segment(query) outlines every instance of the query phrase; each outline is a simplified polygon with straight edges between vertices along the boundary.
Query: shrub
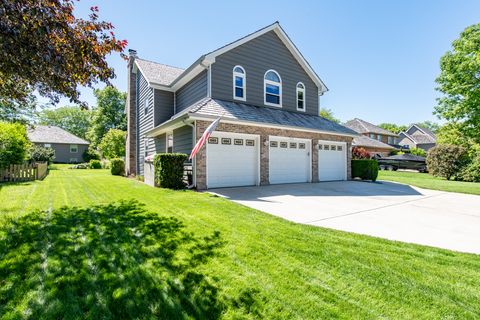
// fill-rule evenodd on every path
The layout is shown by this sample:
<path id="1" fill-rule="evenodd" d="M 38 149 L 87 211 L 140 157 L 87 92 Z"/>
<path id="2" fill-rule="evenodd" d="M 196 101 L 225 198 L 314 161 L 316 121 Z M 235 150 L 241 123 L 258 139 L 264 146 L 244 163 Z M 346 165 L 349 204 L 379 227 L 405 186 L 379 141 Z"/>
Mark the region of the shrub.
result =
<path id="1" fill-rule="evenodd" d="M 378 174 L 379 169 L 377 160 L 373 159 L 356 159 L 351 161 L 352 173 L 352 178 L 360 178 L 363 180 L 369 180 L 376 181 Z"/>
<path id="2" fill-rule="evenodd" d="M 104 158 L 109 159 L 117 158 L 125 156 L 126 132 L 121 130 L 115 129 L 110 129 L 105 135 L 102 139 L 98 147 Z"/>
<path id="3" fill-rule="evenodd" d="M 37 145 L 33 145 L 30 151 L 30 160 L 33 161 L 41 162 L 45 161 L 49 164 L 51 164 L 55 158 L 55 150 L 51 148 L 47 148 Z"/>
<path id="4" fill-rule="evenodd" d="M 460 176 L 461 180 L 469 182 L 480 182 L 480 155 L 479 155 L 473 159 L 469 164 L 464 167 L 460 174 Z"/>
<path id="5" fill-rule="evenodd" d="M 97 160 L 93 159 L 89 161 L 89 168 L 92 169 L 101 169 L 102 167 L 100 160 Z"/>
<path id="6" fill-rule="evenodd" d="M 14 123 L 0 122 L 0 169 L 7 168 L 11 164 L 21 164 L 26 158 L 31 145 L 28 139 L 27 134 L 26 127 L 18 123 Z"/>
<path id="7" fill-rule="evenodd" d="M 125 173 L 125 165 L 124 160 L 123 160 L 119 158 L 114 158 L 110 160 L 111 168 L 111 174 L 114 175 L 124 175 Z"/>
<path id="8" fill-rule="evenodd" d="M 427 152 L 424 150 L 420 148 L 411 148 L 410 150 L 410 154 L 418 156 L 425 157 L 427 156 Z"/>
<path id="9" fill-rule="evenodd" d="M 370 159 L 371 157 L 369 153 L 364 148 L 360 147 L 353 147 L 352 150 L 352 158 L 355 159 Z"/>
<path id="10" fill-rule="evenodd" d="M 103 169 L 109 169 L 111 168 L 111 164 L 109 160 L 105 159 L 104 159 L 102 160 L 101 161 L 101 165 Z"/>
<path id="11" fill-rule="evenodd" d="M 453 145 L 437 145 L 428 151 L 427 157 L 426 161 L 428 170 L 432 175 L 445 178 L 448 180 L 453 177 L 460 175 L 461 171 L 466 164 L 468 160 L 466 149 L 462 147 Z"/>
<path id="12" fill-rule="evenodd" d="M 184 163 L 187 159 L 188 156 L 186 154 L 174 153 L 164 153 L 155 155 L 154 160 L 154 166 L 155 184 L 161 187 L 166 188 L 177 189 L 181 189 L 185 187 L 183 180 L 184 167 Z"/>
<path id="13" fill-rule="evenodd" d="M 99 155 L 96 151 L 89 148 L 85 150 L 82 156 L 84 161 L 89 162 L 91 161 L 89 160 L 100 160 L 100 156 Z"/>

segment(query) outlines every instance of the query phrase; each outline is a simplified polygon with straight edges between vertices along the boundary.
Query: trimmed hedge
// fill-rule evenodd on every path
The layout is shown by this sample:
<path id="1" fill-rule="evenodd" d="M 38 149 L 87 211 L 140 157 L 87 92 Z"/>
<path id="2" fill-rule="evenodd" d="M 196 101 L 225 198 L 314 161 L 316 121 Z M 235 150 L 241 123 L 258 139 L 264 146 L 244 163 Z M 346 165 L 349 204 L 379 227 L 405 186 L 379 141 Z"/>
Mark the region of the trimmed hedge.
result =
<path id="1" fill-rule="evenodd" d="M 373 159 L 357 159 L 357 160 L 351 160 L 352 178 L 360 178 L 363 180 L 369 180 L 376 181 L 378 174 L 379 169 L 377 160 Z"/>
<path id="2" fill-rule="evenodd" d="M 101 169 L 102 167 L 100 160 L 97 160 L 93 159 L 89 161 L 89 168 L 92 169 Z"/>
<path id="3" fill-rule="evenodd" d="M 125 175 L 125 165 L 124 160 L 123 160 L 119 158 L 114 158 L 110 160 L 111 168 L 111 174 L 114 175 Z"/>
<path id="4" fill-rule="evenodd" d="M 161 154 L 156 154 L 153 161 L 154 165 L 155 185 L 159 186 L 163 188 L 179 189 L 183 189 L 185 185 L 183 181 L 184 163 L 188 157 L 186 154 L 176 153 L 163 153 Z"/>

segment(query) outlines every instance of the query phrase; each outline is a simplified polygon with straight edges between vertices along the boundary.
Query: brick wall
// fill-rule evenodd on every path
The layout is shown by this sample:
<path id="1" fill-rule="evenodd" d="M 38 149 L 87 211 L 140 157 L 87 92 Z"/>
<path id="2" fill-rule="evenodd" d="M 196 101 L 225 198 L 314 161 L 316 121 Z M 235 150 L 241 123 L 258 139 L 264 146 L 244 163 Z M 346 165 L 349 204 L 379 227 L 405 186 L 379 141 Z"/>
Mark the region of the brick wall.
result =
<path id="1" fill-rule="evenodd" d="M 236 133 L 253 134 L 260 136 L 260 185 L 269 185 L 269 156 L 268 147 L 269 149 L 268 138 L 270 135 L 275 136 L 309 139 L 313 140 L 311 145 L 312 165 L 312 182 L 318 182 L 318 159 L 317 144 L 318 140 L 324 140 L 342 142 L 347 142 L 347 177 L 351 180 L 351 143 L 353 138 L 349 137 L 318 133 L 306 132 L 292 130 L 243 125 L 220 122 L 215 131 L 219 131 Z M 206 189 L 206 150 L 204 146 L 197 154 L 195 158 L 196 174 L 196 181 L 197 189 Z M 196 120 L 196 136 L 198 140 L 211 122 Z"/>

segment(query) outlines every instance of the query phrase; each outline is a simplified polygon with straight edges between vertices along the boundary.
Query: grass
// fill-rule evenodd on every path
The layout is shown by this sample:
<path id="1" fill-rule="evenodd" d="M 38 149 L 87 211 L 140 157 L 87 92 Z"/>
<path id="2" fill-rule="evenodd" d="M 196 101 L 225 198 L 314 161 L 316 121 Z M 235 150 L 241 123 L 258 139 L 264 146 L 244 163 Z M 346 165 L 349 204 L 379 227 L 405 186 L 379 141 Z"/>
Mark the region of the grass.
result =
<path id="1" fill-rule="evenodd" d="M 467 182 L 446 180 L 447 179 L 435 177 L 427 173 L 410 172 L 402 171 L 379 171 L 378 180 L 385 180 L 398 182 L 423 188 L 444 191 L 480 195 L 480 183 Z"/>
<path id="2" fill-rule="evenodd" d="M 472 319 L 480 317 L 480 260 L 478 256 L 291 223 L 208 194 L 189 191 L 172 191 L 149 187 L 136 180 L 112 176 L 106 170 L 65 170 L 52 170 L 46 180 L 29 183 L 1 185 L 0 193 L 0 318 L 65 319 L 161 318 L 168 319 L 313 319 L 330 318 Z"/>

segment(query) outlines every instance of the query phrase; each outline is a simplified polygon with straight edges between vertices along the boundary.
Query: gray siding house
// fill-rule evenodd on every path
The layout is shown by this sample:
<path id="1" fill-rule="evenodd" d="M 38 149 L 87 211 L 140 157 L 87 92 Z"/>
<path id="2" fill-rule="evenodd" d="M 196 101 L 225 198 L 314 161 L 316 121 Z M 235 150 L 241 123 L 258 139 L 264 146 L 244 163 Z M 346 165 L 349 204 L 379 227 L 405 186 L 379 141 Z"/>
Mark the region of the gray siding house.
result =
<path id="1" fill-rule="evenodd" d="M 28 137 L 31 142 L 39 146 L 51 148 L 55 151 L 55 156 L 54 163 L 76 163 L 83 162 L 83 154 L 88 148 L 89 142 L 78 137 L 56 126 L 48 126 L 38 125 L 28 130 Z"/>
<path id="2" fill-rule="evenodd" d="M 208 126 L 216 119 L 220 118 L 219 124 L 204 146 L 192 161 L 194 185 L 199 189 L 235 186 L 343 180 L 350 179 L 351 143 L 357 132 L 319 116 L 320 98 L 328 89 L 277 22 L 204 55 L 185 70 L 139 58 L 136 51 L 130 50 L 128 69 L 128 94 L 126 110 L 128 125 L 126 164 L 127 173 L 133 175 L 143 175 L 145 157 L 157 153 L 176 152 L 189 154 Z"/>
<path id="3" fill-rule="evenodd" d="M 416 124 L 412 124 L 406 131 L 399 134 L 399 140 L 398 144 L 402 146 L 407 146 L 410 148 L 420 148 L 426 151 L 432 148 L 436 145 L 436 137 L 434 133 L 430 130 L 426 128 L 420 126 Z"/>

